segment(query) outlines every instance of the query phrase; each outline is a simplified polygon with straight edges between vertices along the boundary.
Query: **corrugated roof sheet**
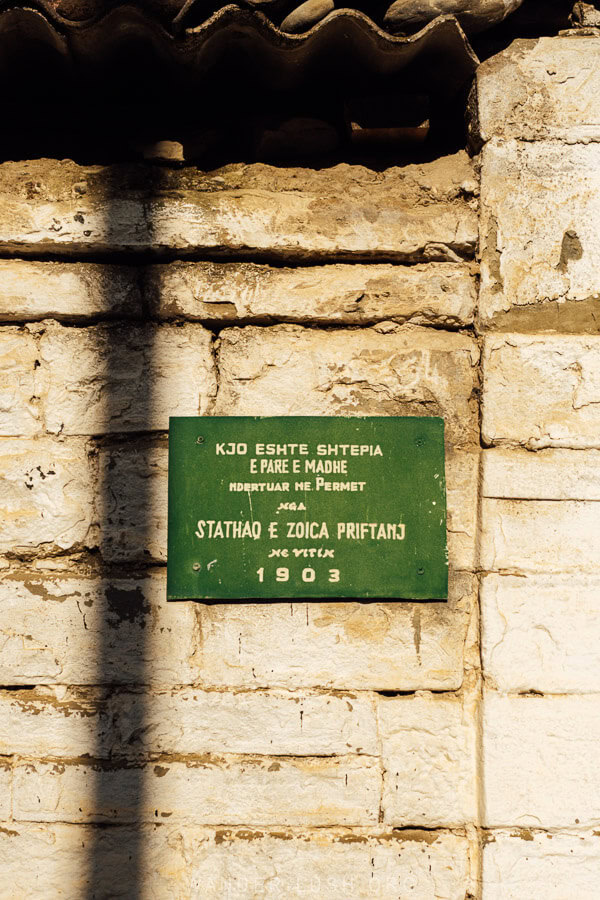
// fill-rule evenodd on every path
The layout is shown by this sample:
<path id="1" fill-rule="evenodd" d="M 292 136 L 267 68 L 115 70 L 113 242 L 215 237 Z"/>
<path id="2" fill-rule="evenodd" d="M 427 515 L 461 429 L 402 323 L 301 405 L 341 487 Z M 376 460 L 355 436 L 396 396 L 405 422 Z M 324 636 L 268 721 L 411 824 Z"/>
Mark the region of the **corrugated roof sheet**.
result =
<path id="1" fill-rule="evenodd" d="M 140 53 L 140 65 L 165 67 L 192 80 L 203 81 L 226 56 L 250 67 L 254 77 L 282 90 L 298 87 L 308 75 L 333 69 L 378 76 L 394 75 L 418 63 L 419 87 L 445 95 L 453 94 L 470 79 L 478 61 L 456 18 L 442 15 L 414 35 L 405 37 L 390 35 L 364 13 L 353 9 L 336 9 L 304 33 L 290 34 L 281 30 L 261 9 L 282 10 L 281 0 L 257 0 L 249 5 L 229 4 L 212 13 L 210 6 L 176 0 L 121 3 L 104 0 L 42 0 L 26 3 L 0 2 L 0 67 L 17 54 L 42 52 L 75 75 L 82 71 L 106 71 L 112 59 L 134 51 Z M 211 13 L 203 19 L 201 9 Z"/>

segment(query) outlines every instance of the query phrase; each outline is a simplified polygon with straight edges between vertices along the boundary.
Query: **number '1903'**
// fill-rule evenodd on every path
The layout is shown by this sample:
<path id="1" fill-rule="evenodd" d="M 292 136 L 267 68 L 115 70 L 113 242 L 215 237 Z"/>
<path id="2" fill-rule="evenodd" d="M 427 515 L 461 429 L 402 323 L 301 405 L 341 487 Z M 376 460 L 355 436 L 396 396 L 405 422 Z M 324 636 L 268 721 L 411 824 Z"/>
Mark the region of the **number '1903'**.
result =
<path id="1" fill-rule="evenodd" d="M 312 583 L 316 581 L 316 573 L 314 568 L 310 567 L 304 567 L 300 573 L 302 581 L 306 583 Z M 277 567 L 274 574 L 276 582 L 288 582 L 290 578 L 290 572 L 288 567 Z M 332 583 L 336 583 L 340 581 L 340 570 L 336 568 L 332 568 L 328 570 L 328 582 Z M 258 579 L 261 584 L 265 579 L 265 568 L 262 567 L 257 570 Z"/>

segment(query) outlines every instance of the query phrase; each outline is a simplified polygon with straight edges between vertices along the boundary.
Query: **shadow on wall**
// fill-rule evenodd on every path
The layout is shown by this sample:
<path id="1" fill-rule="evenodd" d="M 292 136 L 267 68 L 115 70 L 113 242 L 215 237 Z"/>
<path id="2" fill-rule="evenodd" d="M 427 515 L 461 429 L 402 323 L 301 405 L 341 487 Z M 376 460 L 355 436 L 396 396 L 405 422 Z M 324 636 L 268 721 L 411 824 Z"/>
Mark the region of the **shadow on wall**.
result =
<path id="1" fill-rule="evenodd" d="M 152 893 L 147 881 L 155 875 L 151 832 L 165 823 L 160 810 L 154 810 L 150 776 L 160 761 L 144 762 L 152 751 L 148 686 L 161 644 L 153 642 L 151 620 L 157 609 L 145 596 L 144 575 L 160 561 L 165 548 L 157 548 L 156 515 L 156 494 L 165 484 L 148 465 L 148 451 L 165 442 L 165 421 L 157 421 L 158 406 L 164 412 L 163 390 L 154 380 L 156 368 L 150 364 L 157 352 L 157 328 L 150 319 L 150 304 L 144 288 L 147 256 L 131 257 L 101 252 L 102 246 L 93 249 L 101 265 L 106 309 L 114 309 L 118 291 L 117 274 L 110 264 L 129 265 L 137 289 L 131 293 L 131 303 L 140 302 L 142 321 L 122 317 L 90 327 L 89 334 L 95 336 L 96 377 L 99 421 L 93 437 L 99 474 L 98 522 L 101 530 L 98 575 L 104 605 L 98 637 L 96 683 L 104 692 L 104 703 L 91 764 L 84 769 L 92 774 L 85 800 L 90 804 L 92 827 L 86 829 L 86 897 L 90 900 L 121 898 L 140 900 Z M 128 178 L 128 196 L 125 202 L 118 179 L 102 178 L 104 230 L 108 250 L 129 231 L 134 245 L 136 224 L 152 235 L 151 208 L 152 193 L 161 187 L 165 171 L 155 167 L 143 170 L 138 163 Z M 109 718 L 114 698 L 127 693 L 126 733 Z M 132 205 L 129 198 L 137 193 L 146 213 Z M 163 594 L 158 603 L 167 603 Z"/>
<path id="2" fill-rule="evenodd" d="M 144 765 L 147 692 L 140 687 L 149 683 L 148 665 L 152 610 L 144 593 L 144 566 L 151 561 L 148 549 L 153 528 L 151 491 L 153 479 L 147 476 L 147 451 L 153 440 L 148 434 L 153 428 L 154 385 L 151 368 L 144 369 L 143 361 L 153 357 L 155 332 L 149 321 L 143 290 L 143 267 L 129 269 L 136 286 L 129 299 L 141 307 L 141 320 L 113 320 L 95 327 L 98 372 L 103 398 L 99 419 L 102 423 L 96 442 L 99 483 L 98 518 L 100 527 L 101 595 L 105 604 L 97 651 L 97 682 L 104 689 L 107 735 L 99 727 L 90 793 L 94 818 L 101 827 L 92 826 L 87 851 L 87 898 L 122 898 L 133 900 L 147 896 L 144 877 L 148 839 L 148 804 Z M 109 699 L 125 690 L 129 694 L 127 734 L 116 735 L 116 724 L 108 716 Z M 121 230 L 119 203 L 112 181 L 107 183 L 104 227 L 107 234 Z M 113 309 L 116 291 L 115 270 L 105 265 L 102 276 L 107 309 Z M 137 520 L 135 529 L 123 518 L 133 501 Z M 127 824 L 113 825 L 115 809 Z M 139 369 L 132 378 L 132 366 Z"/>

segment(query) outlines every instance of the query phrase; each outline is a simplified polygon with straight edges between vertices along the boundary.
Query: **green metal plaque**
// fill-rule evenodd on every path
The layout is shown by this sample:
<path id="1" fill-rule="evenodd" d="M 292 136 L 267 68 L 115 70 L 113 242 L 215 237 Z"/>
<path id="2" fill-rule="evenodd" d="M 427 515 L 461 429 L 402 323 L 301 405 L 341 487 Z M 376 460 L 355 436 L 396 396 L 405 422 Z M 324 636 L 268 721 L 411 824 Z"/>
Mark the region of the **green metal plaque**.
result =
<path id="1" fill-rule="evenodd" d="M 339 418 L 317 417 L 178 417 L 170 419 L 169 454 L 168 599 L 238 600 L 253 599 L 324 598 L 446 599 L 448 583 L 443 419 L 404 417 Z"/>

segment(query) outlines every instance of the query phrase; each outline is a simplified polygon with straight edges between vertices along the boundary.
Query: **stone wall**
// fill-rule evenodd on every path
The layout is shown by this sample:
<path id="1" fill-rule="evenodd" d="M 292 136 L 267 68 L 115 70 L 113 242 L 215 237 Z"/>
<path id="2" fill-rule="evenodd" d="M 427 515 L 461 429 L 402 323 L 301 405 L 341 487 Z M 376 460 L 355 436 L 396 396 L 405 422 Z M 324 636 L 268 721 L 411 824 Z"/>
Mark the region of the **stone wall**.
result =
<path id="1" fill-rule="evenodd" d="M 600 722 L 600 652 L 598 648 L 600 517 L 600 379 L 600 284 L 597 213 L 600 197 L 597 158 L 600 122 L 597 98 L 599 36 L 563 36 L 534 42 L 516 42 L 504 55 L 481 66 L 478 79 L 480 136 L 482 140 L 481 283 L 477 321 L 484 337 L 483 358 L 481 524 L 481 646 L 484 681 L 482 728 L 483 802 L 486 841 L 483 860 L 484 897 L 488 900 L 531 897 L 532 885 L 546 898 L 596 897 L 600 875 L 600 780 L 592 759 Z"/>
<path id="2" fill-rule="evenodd" d="M 233 165 L 212 173 L 139 167 L 85 167 L 49 159 L 0 166 L 0 352 L 4 374 L 0 389 L 1 622 L 0 627 L 0 897 L 351 898 L 438 900 L 560 900 L 595 897 L 600 873 L 600 783 L 593 764 L 600 728 L 599 582 L 600 400 L 596 207 L 600 204 L 595 158 L 600 118 L 594 92 L 600 37 L 562 37 L 518 44 L 479 69 L 472 142 L 482 152 L 378 172 L 347 164 L 321 171 Z M 165 600 L 167 435 L 168 415 L 441 415 L 446 420 L 450 589 L 449 603 L 363 603 L 169 604 Z"/>

